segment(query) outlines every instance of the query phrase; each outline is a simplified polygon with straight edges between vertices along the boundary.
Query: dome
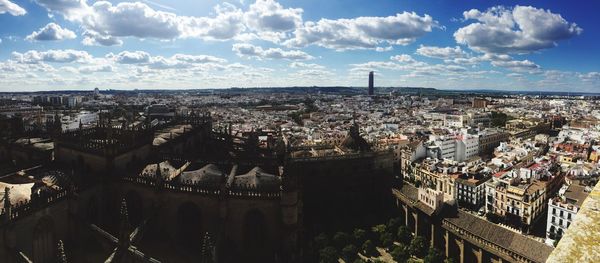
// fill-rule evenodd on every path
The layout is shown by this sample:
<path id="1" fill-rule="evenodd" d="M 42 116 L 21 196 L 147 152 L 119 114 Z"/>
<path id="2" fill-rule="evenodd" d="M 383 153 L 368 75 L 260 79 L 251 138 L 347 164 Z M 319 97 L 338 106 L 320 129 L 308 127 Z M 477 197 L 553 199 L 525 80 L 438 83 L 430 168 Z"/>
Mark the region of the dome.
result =
<path id="1" fill-rule="evenodd" d="M 257 187 L 262 188 L 267 187 L 272 187 L 277 188 L 281 184 L 281 180 L 278 176 L 266 173 L 260 167 L 255 167 L 247 173 L 242 175 L 235 176 L 234 186 L 243 188 L 246 187 Z"/>
<path id="2" fill-rule="evenodd" d="M 341 145 L 343 148 L 358 151 L 366 151 L 370 150 L 370 146 L 365 139 L 360 136 L 359 132 L 358 127 L 355 122 L 355 124 L 351 127 L 350 131 L 347 136 L 343 141 Z"/>
<path id="3" fill-rule="evenodd" d="M 179 176 L 179 181 L 183 183 L 184 182 L 192 181 L 193 182 L 200 182 L 219 183 L 225 175 L 219 168 L 219 167 L 214 164 L 208 164 L 203 167 L 197 170 L 184 172 Z"/>
<path id="4" fill-rule="evenodd" d="M 0 194 L 0 198 L 4 201 L 4 193 L 5 195 L 4 189 L 9 187 L 9 197 L 11 205 L 15 205 L 22 202 L 27 202 L 31 200 L 31 196 L 33 187 L 34 187 L 34 183 L 15 184 L 11 184 L 0 182 L 0 189 L 2 189 L 2 193 Z M 0 206 L 4 207 L 4 202 L 0 202 Z"/>

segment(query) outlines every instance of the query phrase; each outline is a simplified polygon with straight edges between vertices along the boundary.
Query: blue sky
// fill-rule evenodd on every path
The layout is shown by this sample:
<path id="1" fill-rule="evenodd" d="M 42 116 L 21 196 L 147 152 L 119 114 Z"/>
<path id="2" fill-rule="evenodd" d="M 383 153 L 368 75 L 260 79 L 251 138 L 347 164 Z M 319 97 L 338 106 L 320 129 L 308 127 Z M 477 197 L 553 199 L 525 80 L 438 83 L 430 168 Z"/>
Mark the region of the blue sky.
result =
<path id="1" fill-rule="evenodd" d="M 125 1 L 58 0 L 0 0 L 0 91 L 27 91 L 69 89 L 156 89 L 252 87 L 321 85 L 366 86 L 368 71 L 376 71 L 376 86 L 414 86 L 447 89 L 478 89 L 575 91 L 600 92 L 600 51 L 597 47 L 600 34 L 597 15 L 600 5 L 597 1 L 582 1 L 575 4 L 566 1 L 443 1 L 392 0 L 388 1 L 322 0 L 292 1 L 288 0 L 184 1 L 163 0 Z"/>

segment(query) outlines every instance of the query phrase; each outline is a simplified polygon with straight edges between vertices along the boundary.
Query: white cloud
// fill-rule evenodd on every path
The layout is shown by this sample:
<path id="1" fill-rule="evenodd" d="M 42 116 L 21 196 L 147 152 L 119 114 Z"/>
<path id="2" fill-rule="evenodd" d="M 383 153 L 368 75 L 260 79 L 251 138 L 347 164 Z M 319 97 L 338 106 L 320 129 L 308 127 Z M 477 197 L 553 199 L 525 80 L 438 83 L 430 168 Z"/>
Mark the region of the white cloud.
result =
<path id="1" fill-rule="evenodd" d="M 12 54 L 12 58 L 16 61 L 20 63 L 24 63 L 33 64 L 42 62 L 61 63 L 72 63 L 70 62 L 86 63 L 91 62 L 92 56 L 86 52 L 77 50 L 68 49 L 66 50 L 55 50 L 41 51 L 31 50 L 24 53 L 14 52 Z"/>
<path id="2" fill-rule="evenodd" d="M 416 62 L 410 55 L 404 54 L 399 55 L 391 56 L 390 59 L 393 60 L 404 63 L 411 63 Z"/>
<path id="3" fill-rule="evenodd" d="M 83 66 L 78 69 L 78 72 L 84 74 L 90 74 L 98 72 L 112 72 L 114 71 L 114 67 L 113 66 L 108 64 L 106 64 L 102 65 L 84 66 Z"/>
<path id="4" fill-rule="evenodd" d="M 213 18 L 209 17 L 181 17 L 182 29 L 182 37 L 193 37 L 208 40 L 228 40 L 235 37 L 245 30 L 245 27 L 243 23 L 243 12 L 239 9 L 231 4 L 225 2 L 215 7 L 216 17 Z"/>
<path id="5" fill-rule="evenodd" d="M 150 62 L 150 57 L 149 53 L 142 51 L 123 51 L 116 55 L 109 54 L 108 56 L 109 58 L 113 58 L 116 63 L 123 64 L 142 64 Z"/>
<path id="6" fill-rule="evenodd" d="M 352 19 L 340 19 L 336 20 L 322 19 L 317 22 L 306 22 L 299 28 L 294 31 L 294 37 L 284 42 L 287 46 L 300 47 L 311 45 L 316 45 L 337 50 L 364 49 L 377 49 L 381 44 L 390 45 L 406 45 L 413 42 L 419 37 L 428 32 L 431 32 L 434 27 L 438 27 L 438 22 L 434 20 L 428 15 L 420 16 L 415 13 L 404 12 L 395 16 L 381 17 L 360 17 Z"/>
<path id="7" fill-rule="evenodd" d="M 59 25 L 55 23 L 49 23 L 38 31 L 35 31 L 26 37 L 26 40 L 33 41 L 55 41 L 59 40 L 72 39 L 76 38 L 76 34 L 72 31 L 68 29 L 63 28 Z"/>
<path id="8" fill-rule="evenodd" d="M 130 64 L 142 66 L 152 69 L 183 69 L 196 67 L 200 65 L 205 65 L 200 69 L 204 70 L 217 69 L 225 69 L 226 66 L 222 65 L 228 61 L 214 56 L 200 55 L 176 54 L 170 57 L 156 56 L 152 56 L 148 53 L 143 51 L 123 51 L 116 55 L 111 53 L 106 56 L 108 58 L 119 64 Z"/>
<path id="9" fill-rule="evenodd" d="M 173 55 L 173 59 L 185 62 L 192 63 L 208 63 L 212 62 L 213 63 L 224 63 L 228 61 L 225 59 L 212 56 L 204 55 L 196 55 L 178 54 Z"/>
<path id="10" fill-rule="evenodd" d="M 449 59 L 462 58 L 467 57 L 467 53 L 462 50 L 459 46 L 454 47 L 445 47 L 427 46 L 421 45 L 416 51 L 417 54 L 428 57 L 434 58 L 445 59 Z"/>
<path id="11" fill-rule="evenodd" d="M 582 81 L 587 82 L 600 82 L 600 72 L 589 72 L 587 73 L 578 73 L 577 75 Z"/>
<path id="12" fill-rule="evenodd" d="M 518 71 L 529 71 L 531 72 L 540 69 L 540 66 L 531 61 L 527 60 L 510 60 L 508 61 L 492 61 L 491 63 L 493 66 L 506 68 L 511 70 Z"/>
<path id="13" fill-rule="evenodd" d="M 527 53 L 556 46 L 558 41 L 571 38 L 582 33 L 582 29 L 575 24 L 567 21 L 559 14 L 555 14 L 548 10 L 540 9 L 529 6 L 516 6 L 512 9 L 500 6 L 490 8 L 484 12 L 474 9 L 467 11 L 463 13 L 465 20 L 475 20 L 479 21 L 458 29 L 454 34 L 455 40 L 460 44 L 468 45 L 472 49 L 479 52 L 505 54 L 508 53 Z"/>
<path id="14" fill-rule="evenodd" d="M 90 6 L 85 0 L 36 0 L 36 2 L 45 7 L 49 12 L 63 15 L 69 21 L 79 23 L 85 31 L 83 43 L 87 45 L 122 45 L 121 37 L 153 38 L 158 39 L 195 38 L 210 40 L 224 40 L 231 39 L 244 30 L 243 19 L 243 12 L 231 4 L 223 3 L 215 7 L 216 17 L 201 17 L 179 16 L 173 13 L 155 10 L 142 2 L 122 2 L 115 5 L 106 1 L 99 1 Z"/>
<path id="15" fill-rule="evenodd" d="M 35 0 L 38 4 L 46 8 L 49 12 L 63 15 L 67 19 L 73 21 L 80 20 L 84 17 L 90 15 L 90 7 L 87 5 L 86 0 Z"/>
<path id="16" fill-rule="evenodd" d="M 8 13 L 14 16 L 20 16 L 24 15 L 28 12 L 27 11 L 18 5 L 8 0 L 0 0 L 0 14 Z"/>
<path id="17" fill-rule="evenodd" d="M 300 60 L 306 60 L 313 59 L 314 57 L 302 51 L 296 50 L 291 50 L 287 51 L 279 48 L 273 48 L 263 49 L 262 47 L 244 43 L 235 43 L 232 49 L 238 56 L 249 57 L 254 57 L 260 59 L 277 59 Z"/>
<path id="18" fill-rule="evenodd" d="M 303 10 L 300 8 L 283 8 L 281 4 L 273 0 L 258 0 L 249 6 L 249 10 L 243 15 L 247 26 L 251 29 L 258 32 L 261 38 L 271 40 L 275 42 L 285 38 L 287 32 L 295 29 L 302 25 L 302 16 Z"/>
<path id="19" fill-rule="evenodd" d="M 292 68 L 303 69 L 325 69 L 325 67 L 321 65 L 317 64 L 309 63 L 297 62 L 295 61 L 290 63 L 290 67 Z"/>
<path id="20" fill-rule="evenodd" d="M 123 44 L 123 41 L 118 38 L 108 35 L 101 35 L 95 32 L 91 31 L 85 31 L 83 34 L 84 39 L 82 40 L 82 44 L 88 46 L 119 46 Z"/>

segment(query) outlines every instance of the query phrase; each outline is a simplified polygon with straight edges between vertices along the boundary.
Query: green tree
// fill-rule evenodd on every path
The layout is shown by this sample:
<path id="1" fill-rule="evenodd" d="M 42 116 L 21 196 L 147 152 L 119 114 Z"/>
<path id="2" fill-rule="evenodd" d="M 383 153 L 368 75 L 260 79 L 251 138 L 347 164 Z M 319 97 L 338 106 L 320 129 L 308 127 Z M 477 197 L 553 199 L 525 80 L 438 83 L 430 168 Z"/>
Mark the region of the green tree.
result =
<path id="1" fill-rule="evenodd" d="M 511 119 L 509 117 L 509 116 L 504 113 L 500 112 L 492 111 L 491 118 L 491 125 L 494 127 L 504 127 L 506 124 L 507 120 Z"/>
<path id="2" fill-rule="evenodd" d="M 386 232 L 381 235 L 380 240 L 381 243 L 384 247 L 389 248 L 393 245 L 394 239 L 393 235 L 390 233 Z"/>
<path id="3" fill-rule="evenodd" d="M 451 258 L 446 258 L 444 261 L 444 263 L 454 263 L 454 260 Z"/>
<path id="4" fill-rule="evenodd" d="M 402 243 L 408 245 L 410 242 L 412 238 L 412 234 L 410 230 L 407 226 L 401 226 L 398 228 L 397 239 L 400 243 Z"/>
<path id="5" fill-rule="evenodd" d="M 415 236 L 411 241 L 409 247 L 409 251 L 411 255 L 421 258 L 423 258 L 427 252 L 427 248 L 426 241 L 423 237 L 419 236 Z"/>
<path id="6" fill-rule="evenodd" d="M 380 224 L 373 227 L 372 230 L 375 236 L 373 237 L 377 240 L 375 241 L 381 241 L 381 237 L 386 231 L 386 225 L 384 224 Z"/>
<path id="7" fill-rule="evenodd" d="M 444 256 L 436 249 L 432 247 L 430 247 L 427 254 L 424 259 L 424 263 L 443 263 L 444 261 Z"/>
<path id="8" fill-rule="evenodd" d="M 324 233 L 322 233 L 320 234 L 314 238 L 314 241 L 316 249 L 319 250 L 324 248 L 329 245 L 329 239 L 327 235 Z"/>
<path id="9" fill-rule="evenodd" d="M 346 262 L 350 262 L 356 258 L 358 250 L 355 245 L 351 244 L 347 245 L 342 249 L 342 256 L 343 258 Z"/>
<path id="10" fill-rule="evenodd" d="M 357 246 L 361 246 L 359 245 L 363 244 L 367 237 L 367 234 L 365 230 L 364 229 L 356 228 L 353 232 L 354 244 Z"/>
<path id="11" fill-rule="evenodd" d="M 337 263 L 339 258 L 338 253 L 338 252 L 335 247 L 329 246 L 324 248 L 319 251 L 319 262 L 324 263 Z"/>
<path id="12" fill-rule="evenodd" d="M 352 263 L 366 263 L 366 261 L 359 257 L 360 258 L 356 258 Z"/>
<path id="13" fill-rule="evenodd" d="M 402 244 L 399 244 L 401 245 L 395 247 L 390 253 L 394 260 L 400 263 L 406 262 L 410 257 L 410 254 L 406 245 Z"/>
<path id="14" fill-rule="evenodd" d="M 351 239 L 350 235 L 347 233 L 343 232 L 339 231 L 341 232 L 337 232 L 333 237 L 333 244 L 339 249 L 343 248 L 344 247 L 350 243 Z"/>
<path id="15" fill-rule="evenodd" d="M 398 227 L 400 226 L 400 219 L 398 218 L 391 218 L 388 222 L 386 226 L 388 232 L 393 233 L 391 234 L 396 235 Z"/>
<path id="16" fill-rule="evenodd" d="M 375 246 L 371 240 L 366 240 L 363 244 L 361 248 L 364 253 L 364 255 L 369 256 L 373 256 L 377 254 L 377 249 L 376 251 Z"/>

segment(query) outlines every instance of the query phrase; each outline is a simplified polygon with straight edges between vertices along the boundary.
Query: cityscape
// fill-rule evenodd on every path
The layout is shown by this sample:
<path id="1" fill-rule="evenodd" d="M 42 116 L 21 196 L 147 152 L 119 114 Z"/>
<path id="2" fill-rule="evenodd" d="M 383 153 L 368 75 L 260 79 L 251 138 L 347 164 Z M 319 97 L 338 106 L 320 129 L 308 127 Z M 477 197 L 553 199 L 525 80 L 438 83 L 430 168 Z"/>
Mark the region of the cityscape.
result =
<path id="1" fill-rule="evenodd" d="M 259 0 L 221 1 L 186 1 L 0 0 L 0 262 L 70 262 L 337 263 L 600 262 L 600 61 L 597 3 L 498 1 L 292 1 Z"/>

